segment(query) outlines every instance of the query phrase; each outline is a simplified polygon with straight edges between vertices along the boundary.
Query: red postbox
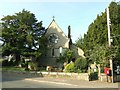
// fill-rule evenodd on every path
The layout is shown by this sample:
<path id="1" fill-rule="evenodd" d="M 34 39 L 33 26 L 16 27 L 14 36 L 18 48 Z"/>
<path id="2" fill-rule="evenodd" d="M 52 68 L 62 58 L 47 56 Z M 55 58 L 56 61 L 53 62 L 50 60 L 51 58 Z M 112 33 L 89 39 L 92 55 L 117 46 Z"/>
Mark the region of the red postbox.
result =
<path id="1" fill-rule="evenodd" d="M 104 68 L 104 73 L 108 75 L 110 74 L 110 68 Z"/>

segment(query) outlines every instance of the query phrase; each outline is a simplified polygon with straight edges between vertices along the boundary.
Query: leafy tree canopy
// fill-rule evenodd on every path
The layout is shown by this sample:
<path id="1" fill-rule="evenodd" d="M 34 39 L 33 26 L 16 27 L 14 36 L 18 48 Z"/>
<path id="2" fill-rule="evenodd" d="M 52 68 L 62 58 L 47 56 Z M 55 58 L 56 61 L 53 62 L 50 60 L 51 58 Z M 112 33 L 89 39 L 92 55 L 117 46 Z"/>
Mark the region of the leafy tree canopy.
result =
<path id="1" fill-rule="evenodd" d="M 107 23 L 107 19 L 106 10 L 99 15 L 97 15 L 96 19 L 89 25 L 88 30 L 86 34 L 85 33 L 83 38 L 80 37 L 77 41 L 76 43 L 77 45 L 78 46 L 84 50 L 85 54 L 85 55 L 89 61 L 89 62 L 93 63 L 91 62 L 97 61 L 95 62 L 100 63 L 104 65 L 106 64 L 107 65 L 108 58 L 113 57 L 114 57 L 116 62 L 119 63 L 120 63 L 120 59 L 119 57 L 120 53 L 119 49 L 120 51 L 120 4 L 119 4 L 116 2 L 111 2 L 109 6 L 110 13 L 111 27 L 110 25 L 111 33 L 111 38 L 113 39 L 112 43 L 112 47 L 110 49 L 108 46 L 108 36 Z"/>
<path id="2" fill-rule="evenodd" d="M 47 41 L 45 40 L 47 40 L 44 36 L 46 30 L 45 29 L 42 25 L 42 21 L 39 22 L 35 17 L 35 15 L 29 11 L 28 11 L 24 9 L 20 12 L 14 14 L 16 15 L 8 15 L 4 17 L 1 19 L 2 25 L 2 36 L 0 36 L 0 38 L 4 43 L 2 48 L 3 50 L 3 55 L 15 54 L 16 58 L 17 59 L 19 60 L 20 59 L 20 55 L 29 56 L 33 56 L 38 57 L 45 53 L 45 48 Z M 46 41 L 46 43 L 43 42 Z"/>

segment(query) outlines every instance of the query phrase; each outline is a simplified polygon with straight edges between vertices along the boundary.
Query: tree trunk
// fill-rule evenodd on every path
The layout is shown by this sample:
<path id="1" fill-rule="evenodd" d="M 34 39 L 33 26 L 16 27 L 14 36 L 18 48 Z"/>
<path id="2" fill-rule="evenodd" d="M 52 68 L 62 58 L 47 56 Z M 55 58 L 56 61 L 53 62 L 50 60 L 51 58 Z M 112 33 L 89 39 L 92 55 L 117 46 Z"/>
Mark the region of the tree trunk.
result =
<path id="1" fill-rule="evenodd" d="M 20 54 L 16 53 L 18 54 L 15 54 L 16 65 L 18 66 L 20 61 Z"/>

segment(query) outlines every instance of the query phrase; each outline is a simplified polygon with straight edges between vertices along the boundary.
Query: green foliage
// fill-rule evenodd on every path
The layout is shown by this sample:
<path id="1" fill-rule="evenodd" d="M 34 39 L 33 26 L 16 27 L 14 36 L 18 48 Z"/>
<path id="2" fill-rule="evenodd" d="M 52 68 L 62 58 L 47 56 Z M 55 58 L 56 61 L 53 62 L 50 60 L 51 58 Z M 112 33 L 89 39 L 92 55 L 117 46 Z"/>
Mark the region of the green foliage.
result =
<path id="1" fill-rule="evenodd" d="M 81 58 L 77 58 L 77 60 L 75 62 L 75 72 L 85 72 L 83 71 L 88 69 L 87 66 L 87 62 L 86 58 L 80 57 Z"/>
<path id="2" fill-rule="evenodd" d="M 2 48 L 3 52 L 3 56 L 13 54 L 15 54 L 16 59 L 19 60 L 20 60 L 20 55 L 27 56 L 32 55 L 30 56 L 34 56 L 37 59 L 43 54 L 45 53 L 47 42 L 47 40 L 44 35 L 46 31 L 44 27 L 42 27 L 42 21 L 38 22 L 38 20 L 36 19 L 34 14 L 29 11 L 23 9 L 21 12 L 17 13 L 14 14 L 16 15 L 8 15 L 1 19 L 2 23 L 2 36 L 0 36 L 0 38 L 4 43 Z"/>
<path id="3" fill-rule="evenodd" d="M 85 56 L 87 57 L 89 64 L 94 62 L 94 61 L 102 65 L 103 67 L 108 66 L 109 66 L 109 61 L 108 61 L 110 57 L 114 57 L 115 62 L 120 63 L 120 59 L 119 57 L 120 53 L 119 48 L 120 50 L 120 11 L 119 13 L 120 9 L 120 5 L 117 4 L 117 2 L 111 2 L 110 6 L 109 7 L 110 12 L 111 26 L 110 25 L 111 29 L 111 38 L 113 39 L 112 46 L 110 49 L 108 46 L 108 34 L 107 23 L 107 19 L 106 10 L 99 15 L 97 15 L 96 19 L 90 24 L 88 28 L 88 32 L 86 34 L 85 33 L 83 38 L 81 38 L 81 37 L 77 40 L 76 45 L 83 49 L 84 53 L 85 51 Z"/>
<path id="4" fill-rule="evenodd" d="M 16 61 L 14 60 L 9 61 L 7 60 L 3 60 L 2 62 L 2 66 L 16 66 Z"/>
<path id="5" fill-rule="evenodd" d="M 22 62 L 20 63 L 21 67 L 26 67 L 26 63 L 24 62 Z"/>
<path id="6" fill-rule="evenodd" d="M 17 62 L 13 59 L 12 58 L 9 62 L 7 59 L 8 58 L 1 58 L 0 60 L 0 64 L 3 66 L 16 66 L 17 64 Z"/>
<path id="7" fill-rule="evenodd" d="M 36 62 L 30 62 L 27 64 L 31 67 L 28 69 L 33 70 L 38 70 L 38 63 Z"/>
<path id="8" fill-rule="evenodd" d="M 15 67 L 11 66 L 3 66 L 2 69 L 2 71 L 24 71 L 24 68 Z M 0 69 L 1 69 L 1 68 L 0 67 Z"/>
<path id="9" fill-rule="evenodd" d="M 66 58 L 68 62 L 70 62 L 73 56 L 73 51 L 69 50 L 68 49 L 65 53 Z"/>
<path id="10" fill-rule="evenodd" d="M 96 72 L 94 73 L 90 73 L 89 78 L 90 82 L 92 80 L 98 80 L 98 73 Z"/>
<path id="11" fill-rule="evenodd" d="M 71 50 L 66 50 L 63 55 L 60 56 L 58 60 L 57 58 L 57 62 L 63 63 L 66 62 L 70 62 L 72 60 L 73 56 L 73 51 Z"/>
<path id="12" fill-rule="evenodd" d="M 70 63 L 65 66 L 65 72 L 74 72 L 74 62 L 71 61 Z"/>
<path id="13" fill-rule="evenodd" d="M 63 63 L 67 61 L 65 56 L 63 55 L 64 56 L 60 56 L 56 61 L 56 62 L 61 63 Z"/>
<path id="14" fill-rule="evenodd" d="M 109 50 L 110 49 L 104 46 L 96 45 L 93 50 L 88 53 L 90 53 L 89 60 L 89 61 L 93 61 L 89 63 L 97 62 L 95 63 L 100 64 L 105 67 L 108 66 L 109 63 L 108 58 L 110 54 Z"/>
<path id="15" fill-rule="evenodd" d="M 2 62 L 2 66 L 9 66 L 9 64 L 8 60 L 3 60 Z"/>
<path id="16" fill-rule="evenodd" d="M 84 41 L 83 43 L 84 37 L 83 39 L 81 35 L 80 38 L 78 38 L 77 42 L 76 40 L 76 45 L 81 48 L 82 48 Z"/>

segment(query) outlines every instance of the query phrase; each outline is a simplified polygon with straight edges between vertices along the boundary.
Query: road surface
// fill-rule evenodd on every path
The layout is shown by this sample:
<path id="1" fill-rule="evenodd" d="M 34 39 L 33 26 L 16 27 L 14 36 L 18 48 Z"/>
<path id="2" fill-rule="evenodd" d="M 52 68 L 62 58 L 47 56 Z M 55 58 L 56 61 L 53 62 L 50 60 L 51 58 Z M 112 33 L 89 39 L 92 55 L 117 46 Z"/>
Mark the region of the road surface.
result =
<path id="1" fill-rule="evenodd" d="M 96 81 L 89 81 L 91 82 L 87 81 L 75 80 L 75 79 L 60 77 L 46 77 L 30 76 L 23 74 L 12 73 L 4 72 L 2 75 L 2 88 L 106 88 L 105 90 L 119 90 L 117 89 L 119 85 L 117 84 L 119 83 L 111 83 Z M 104 89 L 100 89 L 102 90 Z M 116 89 L 113 89 L 114 88 Z"/>

